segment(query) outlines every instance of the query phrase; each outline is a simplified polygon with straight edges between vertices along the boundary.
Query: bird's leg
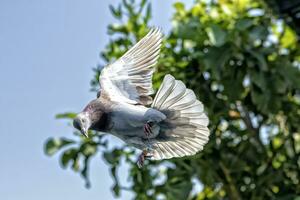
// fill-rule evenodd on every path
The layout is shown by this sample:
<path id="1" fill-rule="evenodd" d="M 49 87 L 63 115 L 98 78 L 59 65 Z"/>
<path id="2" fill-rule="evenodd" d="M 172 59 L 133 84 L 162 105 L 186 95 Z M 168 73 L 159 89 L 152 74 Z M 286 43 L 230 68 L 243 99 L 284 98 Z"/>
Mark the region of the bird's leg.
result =
<path id="1" fill-rule="evenodd" d="M 151 152 L 152 150 L 152 148 L 149 137 L 150 137 L 151 134 L 153 134 L 152 130 L 153 122 L 149 121 L 144 125 L 144 132 L 147 139 L 147 147 L 146 151 Z"/>
<path id="2" fill-rule="evenodd" d="M 143 129 L 146 137 L 149 138 L 149 137 L 152 133 L 152 130 L 153 122 L 149 121 L 145 124 L 144 125 Z"/>
<path id="3" fill-rule="evenodd" d="M 144 149 L 140 155 L 139 155 L 137 163 L 138 167 L 141 168 L 144 166 L 144 162 L 146 158 L 151 158 L 153 156 L 152 149 L 148 148 Z"/>
<path id="4" fill-rule="evenodd" d="M 144 164 L 145 158 L 145 152 L 144 151 L 139 155 L 138 159 L 137 164 L 139 168 L 142 168 Z"/>
<path id="5" fill-rule="evenodd" d="M 151 148 L 150 140 L 149 138 L 151 134 L 153 134 L 152 130 L 153 122 L 149 121 L 147 121 L 146 125 L 145 123 L 143 129 L 146 137 L 147 139 L 147 148 L 143 149 L 142 153 L 139 155 L 138 159 L 137 164 L 139 168 L 143 167 L 145 159 L 147 158 L 151 158 L 153 155 L 152 150 L 153 152 L 152 146 Z"/>

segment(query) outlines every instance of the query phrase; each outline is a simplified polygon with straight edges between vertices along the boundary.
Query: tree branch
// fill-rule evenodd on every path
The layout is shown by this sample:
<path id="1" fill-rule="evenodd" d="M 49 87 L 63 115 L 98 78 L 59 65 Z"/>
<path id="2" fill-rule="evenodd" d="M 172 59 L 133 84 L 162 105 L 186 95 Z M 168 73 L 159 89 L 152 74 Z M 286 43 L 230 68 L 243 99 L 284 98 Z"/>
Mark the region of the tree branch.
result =
<path id="1" fill-rule="evenodd" d="M 241 198 L 240 194 L 237 188 L 236 187 L 234 182 L 231 176 L 229 171 L 225 165 L 224 166 L 223 162 L 220 162 L 220 167 L 225 177 L 225 179 L 228 185 L 228 187 L 227 188 L 225 184 L 225 187 L 227 191 L 228 189 L 227 195 L 228 193 L 229 198 L 233 200 L 240 200 Z"/>
<path id="2" fill-rule="evenodd" d="M 262 124 L 259 124 L 258 127 L 255 128 L 252 123 L 250 115 L 248 111 L 241 103 L 238 103 L 236 104 L 237 108 L 241 114 L 241 118 L 245 124 L 248 130 L 251 131 L 256 141 L 260 147 L 264 150 L 265 150 L 265 147 L 261 140 L 259 136 L 259 132 Z"/>

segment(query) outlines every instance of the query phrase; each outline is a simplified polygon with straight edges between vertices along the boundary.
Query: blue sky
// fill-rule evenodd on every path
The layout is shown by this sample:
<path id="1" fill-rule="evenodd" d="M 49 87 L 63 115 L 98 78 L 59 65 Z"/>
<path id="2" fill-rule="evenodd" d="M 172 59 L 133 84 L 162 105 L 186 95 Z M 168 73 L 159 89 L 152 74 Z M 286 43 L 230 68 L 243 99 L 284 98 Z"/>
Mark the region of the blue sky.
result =
<path id="1" fill-rule="evenodd" d="M 11 200 L 21 199 L 26 200 L 51 200 L 70 199 L 74 200 L 91 199 L 114 199 L 110 191 L 112 184 L 108 168 L 100 157 L 93 160 L 91 171 L 92 188 L 88 190 L 84 188 L 84 183 L 78 175 L 68 170 L 62 170 L 59 165 L 57 157 L 51 158 L 45 156 L 42 150 L 44 142 L 48 137 L 72 136 L 72 128 L 67 126 L 65 122 L 53 119 L 56 113 L 67 111 L 80 111 L 86 103 L 94 97 L 94 93 L 89 92 L 89 83 L 93 73 L 91 69 L 100 62 L 99 53 L 109 39 L 106 30 L 107 25 L 114 21 L 109 12 L 108 5 L 118 3 L 118 0 L 92 0 L 86 1 L 72 0 L 54 0 L 50 1 L 40 0 L 17 1 L 13 0 L 0 0 L 0 132 L 1 136 L 0 145 L 0 199 Z M 151 25 L 162 26 L 165 32 L 171 27 L 170 21 L 174 0 L 153 0 L 153 6 L 154 16 Z M 110 138 L 111 145 L 115 145 L 119 143 L 118 139 Z M 129 199 L 131 195 L 124 193 L 123 199 Z M 120 170 L 126 174 L 126 167 Z M 121 177 L 124 182 L 126 177 Z"/>

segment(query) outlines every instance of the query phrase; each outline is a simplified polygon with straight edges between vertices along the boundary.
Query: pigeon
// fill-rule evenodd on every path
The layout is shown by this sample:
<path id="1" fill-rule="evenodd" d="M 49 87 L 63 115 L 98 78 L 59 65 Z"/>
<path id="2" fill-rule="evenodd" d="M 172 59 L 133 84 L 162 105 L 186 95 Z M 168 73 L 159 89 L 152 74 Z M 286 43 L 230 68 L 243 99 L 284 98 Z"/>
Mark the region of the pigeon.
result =
<path id="1" fill-rule="evenodd" d="M 159 57 L 163 36 L 162 32 L 160 28 L 152 28 L 146 35 L 117 60 L 103 68 L 99 76 L 100 89 L 97 94 L 97 98 L 93 100 L 74 118 L 73 126 L 88 138 L 88 129 L 111 134 L 119 138 L 129 145 L 141 150 L 140 154 L 137 161 L 138 167 L 143 167 L 145 159 L 156 160 L 169 159 L 175 157 L 191 156 L 202 150 L 204 146 L 209 140 L 208 118 L 204 111 L 203 104 L 197 98 L 193 91 L 187 88 L 183 82 L 175 79 L 171 74 L 166 74 L 154 98 L 150 97 L 155 93 L 152 87 L 152 77 Z"/>

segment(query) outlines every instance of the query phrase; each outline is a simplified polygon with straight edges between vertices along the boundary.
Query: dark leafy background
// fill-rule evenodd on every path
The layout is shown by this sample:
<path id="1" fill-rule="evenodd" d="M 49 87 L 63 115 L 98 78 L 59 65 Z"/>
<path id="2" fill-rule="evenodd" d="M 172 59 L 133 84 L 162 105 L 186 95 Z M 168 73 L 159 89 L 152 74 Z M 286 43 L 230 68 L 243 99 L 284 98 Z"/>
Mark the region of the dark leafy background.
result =
<path id="1" fill-rule="evenodd" d="M 45 153 L 50 156 L 59 152 L 61 166 L 65 168 L 69 167 L 86 179 L 86 187 L 90 186 L 88 173 L 90 160 L 100 153 L 106 162 L 115 183 L 111 188 L 116 197 L 122 197 L 122 190 L 133 191 L 135 199 L 248 199 L 256 200 L 263 199 L 300 199 L 300 96 L 299 45 L 296 33 L 274 14 L 261 0 L 221 0 L 208 3 L 199 0 L 195 2 L 191 8 L 185 8 L 184 3 L 175 2 L 171 31 L 166 34 L 162 51 L 154 78 L 156 90 L 165 74 L 169 73 L 184 81 L 189 88 L 193 89 L 198 97 L 204 104 L 209 117 L 211 134 L 209 143 L 205 147 L 203 151 L 194 156 L 168 160 L 163 162 L 147 162 L 143 169 L 138 169 L 136 163 L 136 151 L 125 144 L 120 148 L 108 149 L 106 136 L 90 131 L 90 138 L 84 138 L 76 131 L 73 137 L 66 134 L 67 138 L 49 138 L 45 145 Z M 123 0 L 120 4 L 109 7 L 112 14 L 119 22 L 108 26 L 110 41 L 101 53 L 101 58 L 108 63 L 116 59 L 147 33 L 152 14 L 150 1 Z M 128 183 L 120 186 L 117 173 L 121 160 L 125 160 L 129 167 Z M 94 69 L 95 74 L 91 82 L 92 91 L 97 91 L 99 73 L 102 65 Z M 55 117 L 70 120 L 74 119 L 75 113 L 62 113 Z M 194 193 L 195 179 L 203 184 L 203 191 Z"/>

